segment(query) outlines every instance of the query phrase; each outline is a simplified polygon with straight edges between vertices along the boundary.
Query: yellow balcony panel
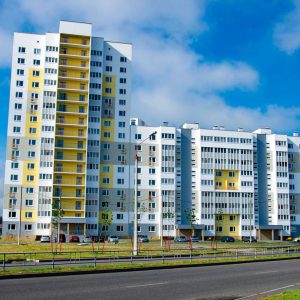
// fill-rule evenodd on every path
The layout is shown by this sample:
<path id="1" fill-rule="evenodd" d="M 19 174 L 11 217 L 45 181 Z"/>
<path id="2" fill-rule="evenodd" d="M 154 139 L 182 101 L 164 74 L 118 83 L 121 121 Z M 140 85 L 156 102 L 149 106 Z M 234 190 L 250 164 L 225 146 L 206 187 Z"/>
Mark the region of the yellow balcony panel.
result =
<path id="1" fill-rule="evenodd" d="M 58 89 L 58 91 L 71 91 L 83 93 L 83 94 L 88 93 L 88 89 L 83 89 L 79 87 L 75 86 L 71 87 L 73 86 L 70 87 L 66 86 L 67 87 L 61 86 L 59 86 Z"/>
<path id="2" fill-rule="evenodd" d="M 89 60 L 83 59 L 85 60 L 81 60 L 72 58 L 63 58 L 61 57 L 59 62 L 60 72 L 58 73 L 65 71 L 65 69 L 70 69 L 87 71 L 89 68 Z"/>
<path id="3" fill-rule="evenodd" d="M 69 58 L 76 59 L 85 60 L 89 60 L 89 56 L 87 55 L 76 54 L 72 54 L 69 52 L 65 53 L 60 53 L 60 57 L 63 58 Z"/>
<path id="4" fill-rule="evenodd" d="M 54 135 L 58 138 L 71 139 L 78 139 L 76 140 L 82 139 L 86 139 L 86 136 L 85 135 L 77 136 L 79 135 L 75 135 L 59 134 Z"/>
<path id="5" fill-rule="evenodd" d="M 55 158 L 54 161 L 58 162 L 62 161 L 61 162 L 67 161 L 65 162 L 79 162 L 84 163 L 87 161 L 84 159 L 77 159 L 75 156 L 74 158 L 70 157 L 66 157 L 62 158 Z"/>
<path id="6" fill-rule="evenodd" d="M 64 127 L 68 127 L 68 126 L 72 127 L 76 126 L 74 127 L 87 127 L 87 126 L 86 124 L 74 123 L 60 122 L 62 121 L 58 122 L 60 121 L 56 122 L 57 125 L 63 125 Z"/>
<path id="7" fill-rule="evenodd" d="M 57 114 L 68 114 L 83 115 L 87 115 L 87 109 L 85 106 L 84 109 L 80 108 L 80 106 L 78 107 L 62 107 L 58 106 L 57 110 Z"/>
<path id="8" fill-rule="evenodd" d="M 66 184 L 62 182 L 61 184 L 60 181 L 57 181 L 57 182 L 54 182 L 53 186 L 62 186 L 77 187 L 85 187 L 85 185 L 81 184 L 81 185 L 74 183 Z M 60 183 L 56 183 L 58 182 L 59 182 Z"/>
<path id="9" fill-rule="evenodd" d="M 62 37 L 60 43 L 60 47 L 67 47 L 67 49 L 73 48 L 72 49 L 76 48 L 89 49 L 90 45 L 90 42 L 88 38 L 86 38 L 86 42 L 83 42 L 83 39 L 79 39 L 71 37 Z"/>
<path id="10" fill-rule="evenodd" d="M 68 80 L 77 81 L 88 82 L 89 80 L 89 78 L 75 77 L 69 77 L 69 75 L 63 76 L 61 75 L 57 77 L 61 80 Z"/>

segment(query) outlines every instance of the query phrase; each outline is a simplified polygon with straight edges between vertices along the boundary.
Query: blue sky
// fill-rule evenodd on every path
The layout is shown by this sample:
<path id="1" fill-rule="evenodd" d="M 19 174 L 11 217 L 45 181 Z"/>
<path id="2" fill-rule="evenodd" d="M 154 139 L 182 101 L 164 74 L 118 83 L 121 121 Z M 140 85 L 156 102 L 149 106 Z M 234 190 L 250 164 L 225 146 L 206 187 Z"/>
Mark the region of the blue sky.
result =
<path id="1" fill-rule="evenodd" d="M 0 0 L 0 85 L 2 109 L 0 111 L 0 164 L 3 170 L 0 179 L 3 178 L 4 169 L 10 73 L 12 37 L 14 31 L 20 31 L 42 33 L 49 31 L 58 31 L 58 24 L 60 19 L 89 22 L 93 23 L 94 34 L 109 40 L 133 42 L 133 64 L 132 115 L 142 117 L 148 124 L 160 124 L 163 120 L 179 125 L 185 121 L 198 121 L 203 128 L 215 125 L 222 125 L 230 129 L 241 127 L 251 130 L 261 127 L 272 127 L 274 131 L 290 133 L 300 127 L 300 110 L 298 99 L 300 95 L 300 0 L 225 0 L 164 0 L 126 0 L 97 1 L 61 0 Z"/>

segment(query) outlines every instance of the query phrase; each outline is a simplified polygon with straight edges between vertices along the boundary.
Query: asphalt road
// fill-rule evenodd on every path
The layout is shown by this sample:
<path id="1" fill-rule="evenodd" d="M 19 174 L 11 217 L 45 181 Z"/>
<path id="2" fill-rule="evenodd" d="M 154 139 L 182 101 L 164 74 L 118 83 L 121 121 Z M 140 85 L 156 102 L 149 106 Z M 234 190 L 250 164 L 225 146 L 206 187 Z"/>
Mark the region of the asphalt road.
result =
<path id="1" fill-rule="evenodd" d="M 180 269 L 141 271 L 114 273 L 67 276 L 35 278 L 0 280 L 0 299 L 65 299 L 121 299 L 140 300 L 149 299 L 153 300 L 182 299 L 216 299 L 220 300 L 239 299 L 257 299 L 271 293 L 278 293 L 286 289 L 300 288 L 300 259 L 282 261 L 250 263 L 234 265 L 186 268 Z"/>

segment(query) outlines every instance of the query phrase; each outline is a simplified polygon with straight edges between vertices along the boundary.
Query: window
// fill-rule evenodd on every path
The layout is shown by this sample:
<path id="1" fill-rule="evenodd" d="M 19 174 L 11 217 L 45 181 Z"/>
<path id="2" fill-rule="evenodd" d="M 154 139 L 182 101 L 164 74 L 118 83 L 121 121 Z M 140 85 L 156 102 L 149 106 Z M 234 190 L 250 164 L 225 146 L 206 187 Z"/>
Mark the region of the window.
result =
<path id="1" fill-rule="evenodd" d="M 33 163 L 28 163 L 27 165 L 27 169 L 32 170 L 35 168 L 35 164 Z"/>
<path id="2" fill-rule="evenodd" d="M 32 82 L 32 87 L 34 88 L 38 88 L 39 86 L 39 82 Z"/>
<path id="3" fill-rule="evenodd" d="M 40 60 L 34 59 L 33 61 L 33 65 L 40 65 Z"/>
<path id="4" fill-rule="evenodd" d="M 34 48 L 34 54 L 40 55 L 41 53 L 41 49 L 37 48 Z"/>
<path id="5" fill-rule="evenodd" d="M 123 56 L 120 57 L 120 62 L 127 62 L 127 58 Z"/>
<path id="6" fill-rule="evenodd" d="M 25 64 L 25 59 L 23 58 L 18 58 L 18 63 L 21 64 Z"/>
<path id="7" fill-rule="evenodd" d="M 231 171 L 229 173 L 229 177 L 235 177 L 235 173 Z"/>
<path id="8" fill-rule="evenodd" d="M 32 218 L 32 212 L 25 212 L 25 218 Z"/>
<path id="9" fill-rule="evenodd" d="M 16 86 L 21 87 L 23 87 L 24 82 L 19 80 L 16 81 Z"/>
<path id="10" fill-rule="evenodd" d="M 14 211 L 9 211 L 9 218 L 16 218 L 16 212 Z"/>
<path id="11" fill-rule="evenodd" d="M 15 97 L 18 98 L 23 98 L 23 92 L 16 92 Z M 16 109 L 16 105 L 15 103 L 15 107 Z"/>
<path id="12" fill-rule="evenodd" d="M 236 231 L 236 227 L 234 226 L 230 226 L 230 232 L 235 232 Z"/>
<path id="13" fill-rule="evenodd" d="M 40 75 L 40 71 L 36 70 L 33 70 L 33 75 L 34 77 L 38 77 Z"/>
<path id="14" fill-rule="evenodd" d="M 33 200 L 31 199 L 26 199 L 25 201 L 25 205 L 28 206 L 33 206 Z"/>
<path id="15" fill-rule="evenodd" d="M 148 228 L 149 232 L 155 232 L 156 231 L 155 226 L 149 226 Z"/>
<path id="16" fill-rule="evenodd" d="M 33 182 L 34 180 L 34 176 L 32 175 L 27 175 L 27 182 Z"/>
<path id="17" fill-rule="evenodd" d="M 26 52 L 26 48 L 24 47 L 19 47 L 18 50 L 19 53 L 25 53 Z"/>
<path id="18" fill-rule="evenodd" d="M 8 230 L 16 230 L 16 225 L 14 224 L 8 224 Z"/>
<path id="19" fill-rule="evenodd" d="M 21 115 L 14 115 L 14 121 L 21 121 Z"/>
<path id="20" fill-rule="evenodd" d="M 221 177 L 222 176 L 222 172 L 220 171 L 216 171 L 216 177 Z"/>
<path id="21" fill-rule="evenodd" d="M 117 225 L 116 227 L 116 231 L 119 232 L 120 232 L 124 231 L 124 227 L 121 225 Z"/>
<path id="22" fill-rule="evenodd" d="M 25 231 L 31 231 L 32 229 L 32 224 L 25 224 Z"/>
<path id="23" fill-rule="evenodd" d="M 14 174 L 12 174 L 10 178 L 12 182 L 13 181 L 17 181 L 18 179 L 18 175 Z"/>
<path id="24" fill-rule="evenodd" d="M 236 216 L 230 215 L 229 219 L 231 220 L 229 221 L 235 221 L 236 220 Z"/>
<path id="25" fill-rule="evenodd" d="M 19 163 L 17 162 L 12 162 L 11 165 L 11 169 L 18 169 L 19 167 Z"/>
<path id="26" fill-rule="evenodd" d="M 24 70 L 22 69 L 17 69 L 17 75 L 24 75 Z"/>

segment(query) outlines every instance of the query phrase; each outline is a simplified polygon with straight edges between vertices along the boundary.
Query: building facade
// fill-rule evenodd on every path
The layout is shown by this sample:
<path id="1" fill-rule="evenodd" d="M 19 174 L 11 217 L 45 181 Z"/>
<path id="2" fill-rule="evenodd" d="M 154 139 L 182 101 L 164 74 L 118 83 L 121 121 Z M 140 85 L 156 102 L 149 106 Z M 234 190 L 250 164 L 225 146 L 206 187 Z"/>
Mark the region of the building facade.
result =
<path id="1" fill-rule="evenodd" d="M 35 34 L 15 33 L 12 58 L 12 67 L 5 174 L 3 217 L 3 234 L 6 239 L 38 239 L 43 235 L 58 234 L 57 230 L 68 238 L 72 235 L 84 236 L 115 235 L 126 238 L 133 235 L 135 184 L 137 182 L 138 222 L 138 232 L 152 237 L 187 235 L 197 235 L 203 239 L 212 237 L 231 236 L 239 239 L 245 236 L 255 236 L 260 239 L 280 239 L 300 235 L 300 138 L 296 132 L 293 136 L 274 134 L 269 128 L 248 132 L 243 130 L 229 131 L 220 126 L 209 129 L 201 129 L 197 123 L 187 123 L 179 127 L 164 123 L 160 126 L 149 126 L 139 119 L 130 117 L 132 44 L 106 41 L 102 38 L 93 36 L 91 24 L 62 21 L 58 33 Z"/>
<path id="2" fill-rule="evenodd" d="M 30 239 L 43 235 L 50 235 L 52 231 L 53 211 L 58 211 L 61 232 L 67 235 L 98 235 L 100 214 L 99 197 L 104 184 L 103 169 L 108 170 L 109 188 L 115 188 L 114 172 L 122 163 L 104 153 L 129 139 L 129 112 L 131 81 L 131 44 L 106 41 L 102 38 L 92 36 L 92 24 L 61 21 L 58 33 L 49 33 L 42 35 L 15 33 L 13 49 L 6 164 L 4 208 L 3 213 L 4 225 L 3 232 L 9 238 L 14 238 L 18 235 Z"/>

